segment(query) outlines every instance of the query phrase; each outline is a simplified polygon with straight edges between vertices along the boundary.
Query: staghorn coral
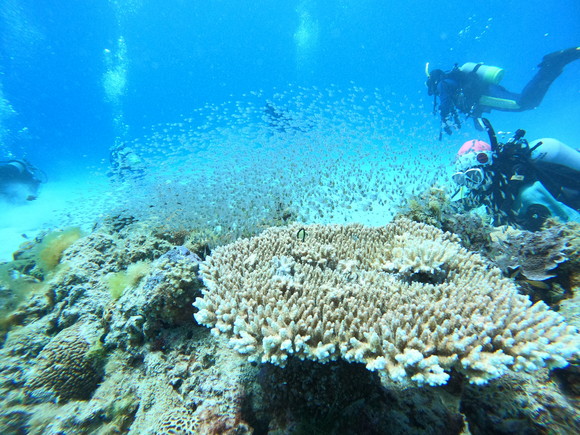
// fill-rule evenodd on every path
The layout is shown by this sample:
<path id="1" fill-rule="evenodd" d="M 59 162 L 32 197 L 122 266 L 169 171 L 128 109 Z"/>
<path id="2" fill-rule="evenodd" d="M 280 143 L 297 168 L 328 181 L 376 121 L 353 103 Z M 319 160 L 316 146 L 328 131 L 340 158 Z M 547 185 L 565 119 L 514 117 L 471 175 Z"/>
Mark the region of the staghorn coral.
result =
<path id="1" fill-rule="evenodd" d="M 28 395 L 33 399 L 63 401 L 67 401 L 71 399 L 87 399 L 97 386 L 101 376 L 100 364 L 102 360 L 98 352 L 93 352 L 93 346 L 97 340 L 97 334 L 93 324 L 77 324 L 60 332 L 45 346 L 38 356 L 35 365 L 29 374 L 28 379 L 24 387 Z"/>
<path id="2" fill-rule="evenodd" d="M 214 335 L 227 334 L 231 346 L 249 359 L 284 366 L 289 356 L 321 362 L 343 359 L 349 362 L 365 363 L 368 369 L 378 371 L 385 384 L 393 381 L 413 385 L 441 385 L 447 382 L 450 370 L 455 369 L 465 374 L 473 384 L 483 384 L 510 371 L 532 371 L 540 367 L 563 367 L 579 350 L 577 329 L 565 325 L 564 319 L 541 302 L 532 305 L 528 297 L 519 294 L 513 282 L 502 277 L 500 270 L 489 266 L 480 255 L 470 253 L 458 245 L 456 237 L 430 226 L 401 219 L 383 227 L 369 228 L 358 224 L 276 228 L 265 231 L 262 235 L 217 248 L 202 265 L 201 272 L 207 288 L 194 304 L 200 311 L 194 315 L 198 322 L 211 328 Z"/>

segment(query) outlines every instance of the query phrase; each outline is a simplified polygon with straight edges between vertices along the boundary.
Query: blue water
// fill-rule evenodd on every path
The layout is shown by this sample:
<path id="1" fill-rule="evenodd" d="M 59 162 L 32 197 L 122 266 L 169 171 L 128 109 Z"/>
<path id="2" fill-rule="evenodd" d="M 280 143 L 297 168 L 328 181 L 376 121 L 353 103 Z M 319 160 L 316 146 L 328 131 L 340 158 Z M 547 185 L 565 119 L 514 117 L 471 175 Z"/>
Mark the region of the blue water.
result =
<path id="1" fill-rule="evenodd" d="M 162 0 L 132 1 L 0 0 L 0 84 L 4 98 L 17 114 L 3 121 L 2 151 L 25 156 L 52 175 L 105 160 L 116 136 L 134 137 L 151 124 L 173 122 L 208 102 L 219 103 L 234 98 L 243 100 L 244 93 L 261 90 L 267 96 L 291 84 L 309 86 L 349 86 L 351 82 L 364 88 L 377 88 L 415 105 L 424 104 L 425 113 L 432 109 L 424 85 L 424 63 L 445 69 L 467 61 L 482 61 L 506 69 L 503 86 L 520 92 L 545 53 L 580 44 L 580 3 L 576 0 L 547 1 L 543 0 L 516 1 L 488 0 L 483 2 L 410 0 L 403 3 L 380 0 L 330 1 L 215 0 L 211 1 Z M 527 129 L 530 137 L 554 136 L 578 148 L 580 141 L 580 62 L 569 65 L 552 87 L 540 107 L 529 113 L 493 113 L 488 115 L 498 130 Z M 106 100 L 102 77 L 112 64 L 124 67 L 125 91 L 113 102 Z M 128 130 L 122 132 L 112 119 L 121 113 Z M 452 136 L 441 143 L 442 147 L 459 147 Z M 109 59 L 119 55 L 121 37 L 127 51 L 111 64 Z M 408 111 L 408 117 L 416 116 L 416 111 Z"/>

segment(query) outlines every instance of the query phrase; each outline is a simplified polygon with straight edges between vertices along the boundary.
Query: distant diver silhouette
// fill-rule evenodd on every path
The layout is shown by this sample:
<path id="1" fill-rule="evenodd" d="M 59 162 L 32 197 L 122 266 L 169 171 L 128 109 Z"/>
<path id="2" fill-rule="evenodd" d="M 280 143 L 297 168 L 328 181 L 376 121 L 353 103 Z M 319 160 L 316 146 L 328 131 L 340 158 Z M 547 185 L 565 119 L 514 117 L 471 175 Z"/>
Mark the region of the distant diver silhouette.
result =
<path id="1" fill-rule="evenodd" d="M 456 64 L 452 70 L 446 72 L 440 69 L 429 71 L 429 64 L 426 65 L 428 95 L 433 96 L 433 114 L 440 113 L 441 125 L 440 138 L 443 131 L 452 135 L 452 128 L 461 128 L 459 112 L 473 118 L 480 118 L 484 112 L 494 110 L 518 112 L 533 109 L 540 104 L 553 81 L 560 75 L 567 64 L 580 58 L 580 47 L 573 47 L 568 49 L 557 51 L 544 56 L 538 71 L 520 93 L 514 93 L 499 85 L 504 75 L 504 70 L 498 67 L 490 66 L 479 63 L 468 62 L 460 67 Z"/>

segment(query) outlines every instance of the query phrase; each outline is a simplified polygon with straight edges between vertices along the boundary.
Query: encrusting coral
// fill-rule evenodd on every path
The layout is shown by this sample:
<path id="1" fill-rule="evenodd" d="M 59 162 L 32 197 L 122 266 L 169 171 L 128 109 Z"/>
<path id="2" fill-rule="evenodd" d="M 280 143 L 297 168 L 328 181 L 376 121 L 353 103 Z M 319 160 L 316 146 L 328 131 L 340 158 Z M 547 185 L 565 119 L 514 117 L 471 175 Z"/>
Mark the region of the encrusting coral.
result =
<path id="1" fill-rule="evenodd" d="M 477 254 L 470 253 L 459 245 L 456 237 L 425 224 L 400 219 L 384 227 L 365 227 L 359 224 L 271 228 L 258 236 L 218 248 L 202 263 L 201 272 L 206 288 L 194 304 L 200 310 L 194 316 L 199 323 L 211 328 L 213 334 L 230 336 L 229 345 L 252 360 L 284 366 L 290 356 L 321 362 L 343 359 L 349 362 L 364 363 L 369 370 L 378 371 L 385 385 L 393 381 L 409 385 L 441 385 L 448 381 L 451 369 L 463 373 L 473 384 L 483 384 L 510 371 L 532 371 L 542 367 L 561 367 L 567 365 L 567 359 L 577 356 L 580 346 L 577 330 L 565 324 L 563 317 L 552 311 L 542 301 L 533 305 L 527 296 L 519 295 L 514 284 Z"/>
<path id="2" fill-rule="evenodd" d="M 245 422 L 241 421 L 234 416 L 229 416 L 220 418 L 210 409 L 205 410 L 197 415 L 186 409 L 177 407 L 170 410 L 163 415 L 156 424 L 154 435 L 172 435 L 177 434 L 181 435 L 208 434 L 247 434 L 253 432 Z"/>
<path id="3" fill-rule="evenodd" d="M 567 255 L 569 238 L 565 236 L 563 227 L 554 227 L 535 232 L 502 229 L 493 233 L 493 238 L 495 242 L 493 246 L 494 262 L 503 270 L 517 270 L 527 279 L 535 281 L 543 281 L 557 276 L 556 269 L 559 264 L 567 260 Z"/>

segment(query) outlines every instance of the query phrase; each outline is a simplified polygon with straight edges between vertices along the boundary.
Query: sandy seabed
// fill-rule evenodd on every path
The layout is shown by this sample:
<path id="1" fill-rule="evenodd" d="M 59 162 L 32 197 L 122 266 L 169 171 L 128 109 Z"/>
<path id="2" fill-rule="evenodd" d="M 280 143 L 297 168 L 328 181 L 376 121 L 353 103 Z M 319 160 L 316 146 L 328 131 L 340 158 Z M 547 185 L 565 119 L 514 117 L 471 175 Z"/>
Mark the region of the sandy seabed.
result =
<path id="1" fill-rule="evenodd" d="M 38 198 L 32 201 L 13 203 L 15 202 L 0 201 L 0 261 L 12 261 L 12 255 L 22 243 L 33 239 L 42 232 L 72 226 L 78 226 L 88 232 L 97 219 L 103 214 L 110 192 L 109 178 L 92 176 L 84 178 L 76 177 L 47 183 L 42 185 Z"/>

